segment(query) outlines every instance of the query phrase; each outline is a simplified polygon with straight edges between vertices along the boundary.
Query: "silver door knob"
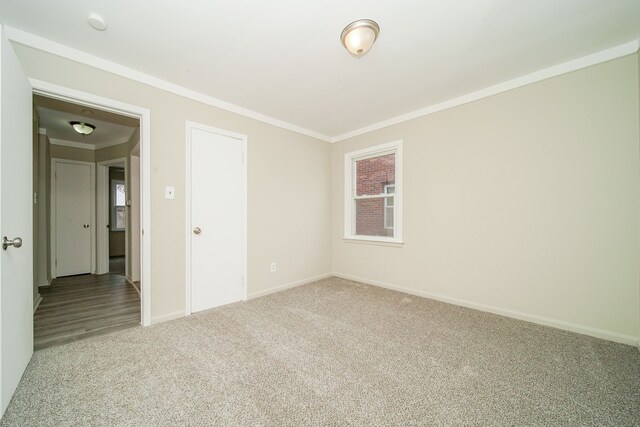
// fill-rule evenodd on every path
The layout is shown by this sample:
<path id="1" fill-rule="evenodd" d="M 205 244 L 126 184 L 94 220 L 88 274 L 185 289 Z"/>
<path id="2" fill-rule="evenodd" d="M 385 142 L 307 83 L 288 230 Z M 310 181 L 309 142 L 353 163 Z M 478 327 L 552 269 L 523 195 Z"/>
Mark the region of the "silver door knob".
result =
<path id="1" fill-rule="evenodd" d="M 199 227 L 195 227 L 193 231 L 193 233 L 197 235 L 201 233 L 201 229 Z"/>
<path id="2" fill-rule="evenodd" d="M 2 244 L 3 250 L 5 250 L 10 246 L 12 246 L 16 248 L 20 248 L 22 245 L 22 239 L 19 237 L 14 238 L 13 240 L 9 240 L 6 236 L 3 236 L 3 239 Z"/>

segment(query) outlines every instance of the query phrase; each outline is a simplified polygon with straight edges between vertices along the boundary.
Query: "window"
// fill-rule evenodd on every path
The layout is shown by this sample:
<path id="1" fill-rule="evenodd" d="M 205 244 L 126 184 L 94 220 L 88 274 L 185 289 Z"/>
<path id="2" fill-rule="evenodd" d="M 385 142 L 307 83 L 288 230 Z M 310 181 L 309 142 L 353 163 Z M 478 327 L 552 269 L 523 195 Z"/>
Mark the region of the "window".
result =
<path id="1" fill-rule="evenodd" d="M 386 197 L 384 200 L 384 204 L 385 208 L 384 213 L 384 225 L 385 229 L 393 229 L 394 225 L 393 221 L 394 209 L 394 197 Z M 385 185 L 385 194 L 391 194 L 395 193 L 395 184 Z"/>
<path id="2" fill-rule="evenodd" d="M 111 231 L 121 231 L 126 229 L 126 200 L 125 185 L 122 180 L 111 180 L 111 190 L 112 192 L 111 197 L 113 205 L 112 210 Z"/>
<path id="3" fill-rule="evenodd" d="M 345 224 L 344 239 L 350 239 L 402 243 L 402 217 L 401 213 L 402 205 L 402 140 L 345 154 Z"/>

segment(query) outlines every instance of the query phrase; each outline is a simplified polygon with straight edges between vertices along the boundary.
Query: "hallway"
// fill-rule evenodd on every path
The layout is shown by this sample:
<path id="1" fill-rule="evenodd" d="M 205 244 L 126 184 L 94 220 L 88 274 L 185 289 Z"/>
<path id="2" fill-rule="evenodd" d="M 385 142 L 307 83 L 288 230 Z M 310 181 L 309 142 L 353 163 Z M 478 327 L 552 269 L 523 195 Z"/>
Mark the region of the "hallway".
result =
<path id="1" fill-rule="evenodd" d="M 108 274 L 102 275 L 84 275 L 64 277 L 55 279 L 50 287 L 39 288 L 43 299 L 34 316 L 34 349 L 37 350 L 74 341 L 80 339 L 138 326 L 140 325 L 140 296 L 136 290 L 123 276 Z"/>

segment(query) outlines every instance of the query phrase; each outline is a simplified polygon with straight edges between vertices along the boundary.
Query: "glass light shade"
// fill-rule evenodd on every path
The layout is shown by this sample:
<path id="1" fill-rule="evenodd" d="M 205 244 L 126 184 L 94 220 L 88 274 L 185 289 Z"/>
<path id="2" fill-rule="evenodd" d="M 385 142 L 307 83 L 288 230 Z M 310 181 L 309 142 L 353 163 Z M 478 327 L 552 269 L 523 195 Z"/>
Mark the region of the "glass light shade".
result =
<path id="1" fill-rule="evenodd" d="M 341 36 L 341 40 L 346 49 L 352 54 L 356 56 L 361 56 L 368 52 L 371 48 L 376 40 L 379 33 L 379 27 L 377 23 L 371 20 L 365 19 L 362 20 L 354 21 L 344 29 Z"/>
<path id="2" fill-rule="evenodd" d="M 83 135 L 87 135 L 91 134 L 94 130 L 95 126 L 87 123 L 81 122 L 74 121 L 70 122 L 71 125 L 77 133 L 79 133 Z"/>

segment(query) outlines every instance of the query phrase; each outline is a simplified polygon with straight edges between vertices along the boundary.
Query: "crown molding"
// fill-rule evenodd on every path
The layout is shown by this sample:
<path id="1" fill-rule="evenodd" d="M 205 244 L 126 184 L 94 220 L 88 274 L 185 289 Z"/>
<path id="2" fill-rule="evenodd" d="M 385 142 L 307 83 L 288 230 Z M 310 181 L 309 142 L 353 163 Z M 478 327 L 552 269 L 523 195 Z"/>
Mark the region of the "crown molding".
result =
<path id="1" fill-rule="evenodd" d="M 113 146 L 122 144 L 128 142 L 130 138 L 122 137 L 105 143 L 95 144 L 82 143 L 55 138 L 49 138 L 50 144 L 81 149 L 94 151 Z"/>
<path id="2" fill-rule="evenodd" d="M 110 61 L 33 34 L 5 25 L 5 33 L 8 39 L 16 43 L 37 49 L 67 59 L 121 76 L 180 96 L 271 125 L 327 142 L 333 142 L 331 137 L 304 128 L 254 111 L 201 93 L 153 76 Z"/>
<path id="3" fill-rule="evenodd" d="M 331 142 L 338 142 L 390 126 L 466 104 L 485 98 L 571 72 L 616 59 L 638 52 L 639 48 L 639 40 L 633 41 L 553 66 L 510 80 L 455 98 L 395 117 L 334 137 Z"/>
<path id="4" fill-rule="evenodd" d="M 640 45 L 639 40 L 635 40 L 576 59 L 562 63 L 472 92 L 455 98 L 388 119 L 333 137 L 309 130 L 282 120 L 276 119 L 161 79 L 47 39 L 9 26 L 4 26 L 5 34 L 11 41 L 43 51 L 86 65 L 124 77 L 168 92 L 284 129 L 331 143 L 336 143 L 377 130 L 473 102 L 485 98 L 578 70 L 626 56 L 638 52 Z"/>

